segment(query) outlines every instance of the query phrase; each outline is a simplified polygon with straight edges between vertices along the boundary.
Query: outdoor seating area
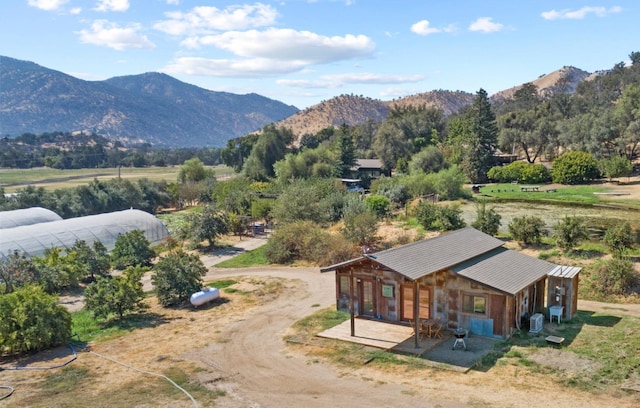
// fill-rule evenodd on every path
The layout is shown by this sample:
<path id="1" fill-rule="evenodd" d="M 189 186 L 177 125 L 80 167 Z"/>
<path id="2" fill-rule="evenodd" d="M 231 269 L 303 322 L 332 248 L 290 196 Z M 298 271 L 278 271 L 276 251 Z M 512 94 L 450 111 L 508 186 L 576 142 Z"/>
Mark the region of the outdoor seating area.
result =
<path id="1" fill-rule="evenodd" d="M 539 191 L 539 186 L 521 186 L 520 188 L 522 192 L 535 192 Z"/>
<path id="2" fill-rule="evenodd" d="M 438 324 L 431 337 L 420 338 L 419 347 L 415 347 L 415 334 L 412 328 L 407 325 L 399 324 L 392 324 L 375 320 L 355 318 L 355 335 L 351 336 L 351 325 L 349 319 L 338 325 L 319 333 L 317 337 L 335 339 L 377 348 L 396 353 L 418 356 L 436 364 L 443 364 L 449 369 L 462 372 L 468 371 L 478 360 L 491 351 L 498 340 L 479 336 L 469 337 L 469 333 L 465 330 L 464 343 L 455 344 L 457 340 L 452 331 L 444 329 L 445 325 L 442 321 L 442 329 L 437 335 Z"/>

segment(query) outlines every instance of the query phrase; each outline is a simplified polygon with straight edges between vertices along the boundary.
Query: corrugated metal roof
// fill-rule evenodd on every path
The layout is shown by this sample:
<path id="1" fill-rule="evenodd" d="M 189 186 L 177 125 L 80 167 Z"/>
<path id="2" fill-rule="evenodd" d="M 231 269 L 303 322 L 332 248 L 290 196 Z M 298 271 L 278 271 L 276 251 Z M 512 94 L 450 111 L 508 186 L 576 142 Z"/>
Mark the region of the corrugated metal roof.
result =
<path id="1" fill-rule="evenodd" d="M 354 167 L 354 169 L 365 168 L 372 168 L 376 169 L 378 168 L 382 168 L 382 164 L 381 160 L 377 159 L 356 159 L 356 163 Z"/>
<path id="2" fill-rule="evenodd" d="M 434 238 L 420 241 L 379 252 L 366 255 L 371 260 L 414 280 L 440 270 L 445 269 L 462 262 L 502 246 L 503 241 L 469 227 L 442 234 Z M 352 260 L 325 268 L 321 271 L 334 270 L 338 267 L 347 265 L 357 260 Z"/>
<path id="3" fill-rule="evenodd" d="M 461 276 L 503 292 L 513 295 L 526 287 L 543 278 L 557 266 L 552 263 L 504 248 L 500 248 L 456 265 L 450 269 Z"/>
<path id="4" fill-rule="evenodd" d="M 554 269 L 548 273 L 548 276 L 552 276 L 557 277 L 570 279 L 574 277 L 581 271 L 582 267 L 570 266 L 565 266 L 557 265 Z"/>

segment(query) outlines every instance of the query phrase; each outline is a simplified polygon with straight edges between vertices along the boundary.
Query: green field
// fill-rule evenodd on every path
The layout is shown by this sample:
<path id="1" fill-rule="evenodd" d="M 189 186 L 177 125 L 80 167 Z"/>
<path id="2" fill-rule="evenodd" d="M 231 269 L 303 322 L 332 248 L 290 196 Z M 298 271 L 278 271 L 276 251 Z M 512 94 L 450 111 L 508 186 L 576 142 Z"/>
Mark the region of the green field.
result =
<path id="1" fill-rule="evenodd" d="M 6 193 L 12 193 L 28 185 L 32 185 L 50 190 L 73 187 L 86 184 L 94 179 L 106 180 L 118 177 L 134 179 L 147 178 L 154 181 L 162 181 L 173 182 L 177 180 L 177 176 L 180 166 L 172 167 L 123 168 L 100 168 L 92 169 L 60 170 L 48 168 L 20 169 L 0 169 L 0 187 L 4 188 Z M 224 179 L 233 175 L 233 170 L 225 166 L 213 166 L 217 179 Z"/>

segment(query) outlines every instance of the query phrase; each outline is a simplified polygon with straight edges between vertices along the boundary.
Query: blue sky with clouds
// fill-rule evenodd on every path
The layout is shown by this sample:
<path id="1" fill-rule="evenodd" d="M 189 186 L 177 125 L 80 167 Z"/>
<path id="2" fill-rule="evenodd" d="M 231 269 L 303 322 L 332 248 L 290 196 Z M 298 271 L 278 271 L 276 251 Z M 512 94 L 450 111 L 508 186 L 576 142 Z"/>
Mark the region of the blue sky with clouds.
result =
<path id="1" fill-rule="evenodd" d="M 628 61 L 629 52 L 640 51 L 640 2 L 636 0 L 588 0 L 574 1 L 518 0 L 504 1 L 482 0 L 293 0 L 249 2 L 213 0 L 3 0 L 0 10 L 0 55 L 30 61 L 89 81 L 153 71 L 166 73 L 182 81 L 212 90 L 242 94 L 254 92 L 302 109 L 341 94 L 354 94 L 385 100 L 437 89 L 460 90 L 474 93 L 482 87 L 490 94 L 526 82 L 566 65 L 572 65 L 590 72 L 611 68 L 615 63 Z"/>

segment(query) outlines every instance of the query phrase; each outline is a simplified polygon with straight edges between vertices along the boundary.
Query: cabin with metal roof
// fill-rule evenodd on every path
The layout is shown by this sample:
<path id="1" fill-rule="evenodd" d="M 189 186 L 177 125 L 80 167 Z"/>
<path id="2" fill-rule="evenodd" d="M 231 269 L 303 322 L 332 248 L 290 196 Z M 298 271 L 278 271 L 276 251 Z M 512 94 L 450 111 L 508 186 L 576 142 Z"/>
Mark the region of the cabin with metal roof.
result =
<path id="1" fill-rule="evenodd" d="M 538 313 L 545 313 L 550 305 L 564 304 L 564 318 L 572 318 L 577 311 L 575 306 L 566 307 L 566 302 L 577 305 L 577 276 L 580 268 L 572 270 L 572 279 L 576 280 L 570 296 L 560 295 L 550 300 L 545 294 L 549 275 L 564 267 L 505 248 L 501 240 L 469 227 L 424 240 L 374 253 L 366 253 L 357 258 L 323 268 L 321 272 L 336 271 L 336 308 L 362 317 L 397 323 L 439 318 L 446 323 L 446 328 L 452 330 L 463 328 L 476 335 L 506 339 L 527 323 L 528 317 Z"/>

